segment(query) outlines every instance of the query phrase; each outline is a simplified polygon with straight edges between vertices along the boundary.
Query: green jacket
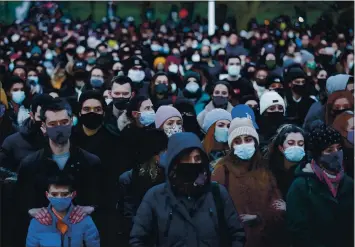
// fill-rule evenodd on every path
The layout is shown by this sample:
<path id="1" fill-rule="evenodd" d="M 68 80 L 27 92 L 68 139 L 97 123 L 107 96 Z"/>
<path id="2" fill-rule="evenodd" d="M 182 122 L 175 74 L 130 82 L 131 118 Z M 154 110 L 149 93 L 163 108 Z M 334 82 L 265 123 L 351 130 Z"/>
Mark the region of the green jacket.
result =
<path id="1" fill-rule="evenodd" d="M 354 184 L 351 178 L 345 175 L 339 186 L 336 198 L 333 197 L 327 185 L 319 180 L 312 170 L 309 164 L 299 166 L 295 172 L 296 177 L 291 186 L 287 195 L 287 199 L 286 203 L 287 207 L 287 225 L 291 238 L 293 247 L 346 247 L 354 246 L 353 242 L 354 232 Z"/>

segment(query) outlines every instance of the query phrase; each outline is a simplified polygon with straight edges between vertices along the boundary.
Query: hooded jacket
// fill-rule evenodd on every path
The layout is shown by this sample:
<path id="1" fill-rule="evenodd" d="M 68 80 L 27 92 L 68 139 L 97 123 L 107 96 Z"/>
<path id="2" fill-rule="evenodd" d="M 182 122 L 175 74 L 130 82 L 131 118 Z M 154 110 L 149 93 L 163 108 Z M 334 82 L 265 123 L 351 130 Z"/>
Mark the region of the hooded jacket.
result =
<path id="1" fill-rule="evenodd" d="M 34 132 L 33 123 L 30 118 L 26 119 L 18 132 L 11 135 L 6 138 L 3 143 L 0 150 L 0 166 L 13 172 L 17 172 L 19 166 L 22 159 L 31 154 L 42 148 L 46 141 L 39 129 L 38 128 L 38 132 Z"/>
<path id="2" fill-rule="evenodd" d="M 134 219 L 134 224 L 131 233 L 130 243 L 132 247 L 141 246 L 160 246 L 164 247 L 175 246 L 196 246 L 205 247 L 209 246 L 220 247 L 220 243 L 218 227 L 218 220 L 215 202 L 212 194 L 210 190 L 204 193 L 195 203 L 190 213 L 179 198 L 177 198 L 173 192 L 168 178 L 165 183 L 155 186 L 146 193 Z M 168 150 L 164 159 L 167 175 L 172 168 L 176 158 L 182 151 L 192 148 L 200 149 L 203 153 L 203 148 L 197 136 L 191 133 L 186 132 L 175 134 L 169 139 Z M 233 239 L 232 246 L 243 246 L 243 235 L 241 226 L 237 214 L 230 197 L 225 188 L 219 186 L 224 206 L 224 213 L 225 221 L 228 227 L 228 234 Z"/>
<path id="3" fill-rule="evenodd" d="M 63 220 L 66 225 L 68 225 L 68 230 L 63 236 L 59 231 L 56 226 L 58 220 L 51 208 L 51 205 L 48 205 L 48 211 L 52 218 L 52 224 L 47 226 L 42 224 L 36 219 L 32 219 L 29 227 L 26 242 L 26 247 L 49 246 L 59 246 L 66 247 L 77 246 L 81 246 L 84 242 L 86 247 L 100 247 L 100 239 L 98 231 L 93 221 L 90 216 L 87 216 L 81 221 L 76 224 L 71 224 L 69 220 L 70 214 L 75 206 L 72 205 Z"/>
<path id="4" fill-rule="evenodd" d="M 310 164 L 306 164 L 297 168 L 295 172 L 296 177 L 291 186 L 287 195 L 287 210 L 286 214 L 287 222 L 287 226 L 292 242 L 292 246 L 297 247 L 329 247 L 340 246 L 347 247 L 354 246 L 353 235 L 354 237 L 354 181 L 345 174 L 339 185 L 337 196 L 333 197 L 327 185 L 319 180 L 313 171 Z"/>

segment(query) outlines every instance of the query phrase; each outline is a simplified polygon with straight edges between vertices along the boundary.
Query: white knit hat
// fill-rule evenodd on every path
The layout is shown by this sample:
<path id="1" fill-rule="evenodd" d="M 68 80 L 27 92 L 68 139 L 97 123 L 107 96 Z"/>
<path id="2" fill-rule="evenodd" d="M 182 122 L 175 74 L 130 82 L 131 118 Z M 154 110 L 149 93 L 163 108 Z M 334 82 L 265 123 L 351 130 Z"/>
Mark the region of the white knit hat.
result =
<path id="1" fill-rule="evenodd" d="M 228 137 L 228 144 L 231 149 L 232 147 L 232 143 L 235 138 L 242 135 L 248 135 L 254 137 L 257 141 L 259 144 L 259 138 L 258 134 L 254 128 L 252 120 L 248 118 L 234 118 L 231 123 L 231 125 L 228 131 L 229 136 Z"/>
<path id="2" fill-rule="evenodd" d="M 216 108 L 207 113 L 204 119 L 203 125 L 203 129 L 207 134 L 207 132 L 212 125 L 218 121 L 223 120 L 233 121 L 230 113 L 224 109 Z"/>
<path id="3" fill-rule="evenodd" d="M 286 111 L 285 107 L 285 103 L 283 99 L 277 92 L 273 91 L 267 91 L 261 95 L 260 100 L 260 115 L 262 115 L 270 106 L 277 105 L 283 105 L 284 115 Z"/>

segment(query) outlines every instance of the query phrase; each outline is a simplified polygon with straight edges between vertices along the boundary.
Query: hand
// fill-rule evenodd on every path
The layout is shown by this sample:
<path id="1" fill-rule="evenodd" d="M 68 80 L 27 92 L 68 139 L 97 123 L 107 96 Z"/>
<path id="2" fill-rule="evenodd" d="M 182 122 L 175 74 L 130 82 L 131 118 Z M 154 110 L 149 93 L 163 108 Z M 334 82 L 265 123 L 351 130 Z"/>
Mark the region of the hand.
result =
<path id="1" fill-rule="evenodd" d="M 76 206 L 73 210 L 69 217 L 71 223 L 74 224 L 78 223 L 83 220 L 84 217 L 91 214 L 94 210 L 94 208 L 90 206 Z"/>
<path id="2" fill-rule="evenodd" d="M 50 214 L 49 213 L 47 208 L 36 208 L 29 210 L 30 217 L 31 216 L 39 221 L 41 224 L 46 225 L 51 225 L 52 223 L 52 218 Z"/>
<path id="3" fill-rule="evenodd" d="M 257 215 L 241 214 L 239 217 L 242 223 L 245 224 L 251 224 L 256 221 L 258 217 Z"/>
<path id="4" fill-rule="evenodd" d="M 282 199 L 274 201 L 275 202 L 271 205 L 276 209 L 279 210 L 286 211 L 286 202 L 283 200 Z"/>

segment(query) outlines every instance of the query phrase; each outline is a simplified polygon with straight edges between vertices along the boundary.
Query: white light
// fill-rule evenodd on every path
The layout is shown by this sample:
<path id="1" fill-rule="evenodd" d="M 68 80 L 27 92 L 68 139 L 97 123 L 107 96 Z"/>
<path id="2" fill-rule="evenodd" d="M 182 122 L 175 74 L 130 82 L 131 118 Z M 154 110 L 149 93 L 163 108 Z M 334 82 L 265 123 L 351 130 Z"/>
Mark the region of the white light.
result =
<path id="1" fill-rule="evenodd" d="M 299 17 L 298 20 L 299 22 L 303 23 L 304 21 L 303 17 Z"/>

